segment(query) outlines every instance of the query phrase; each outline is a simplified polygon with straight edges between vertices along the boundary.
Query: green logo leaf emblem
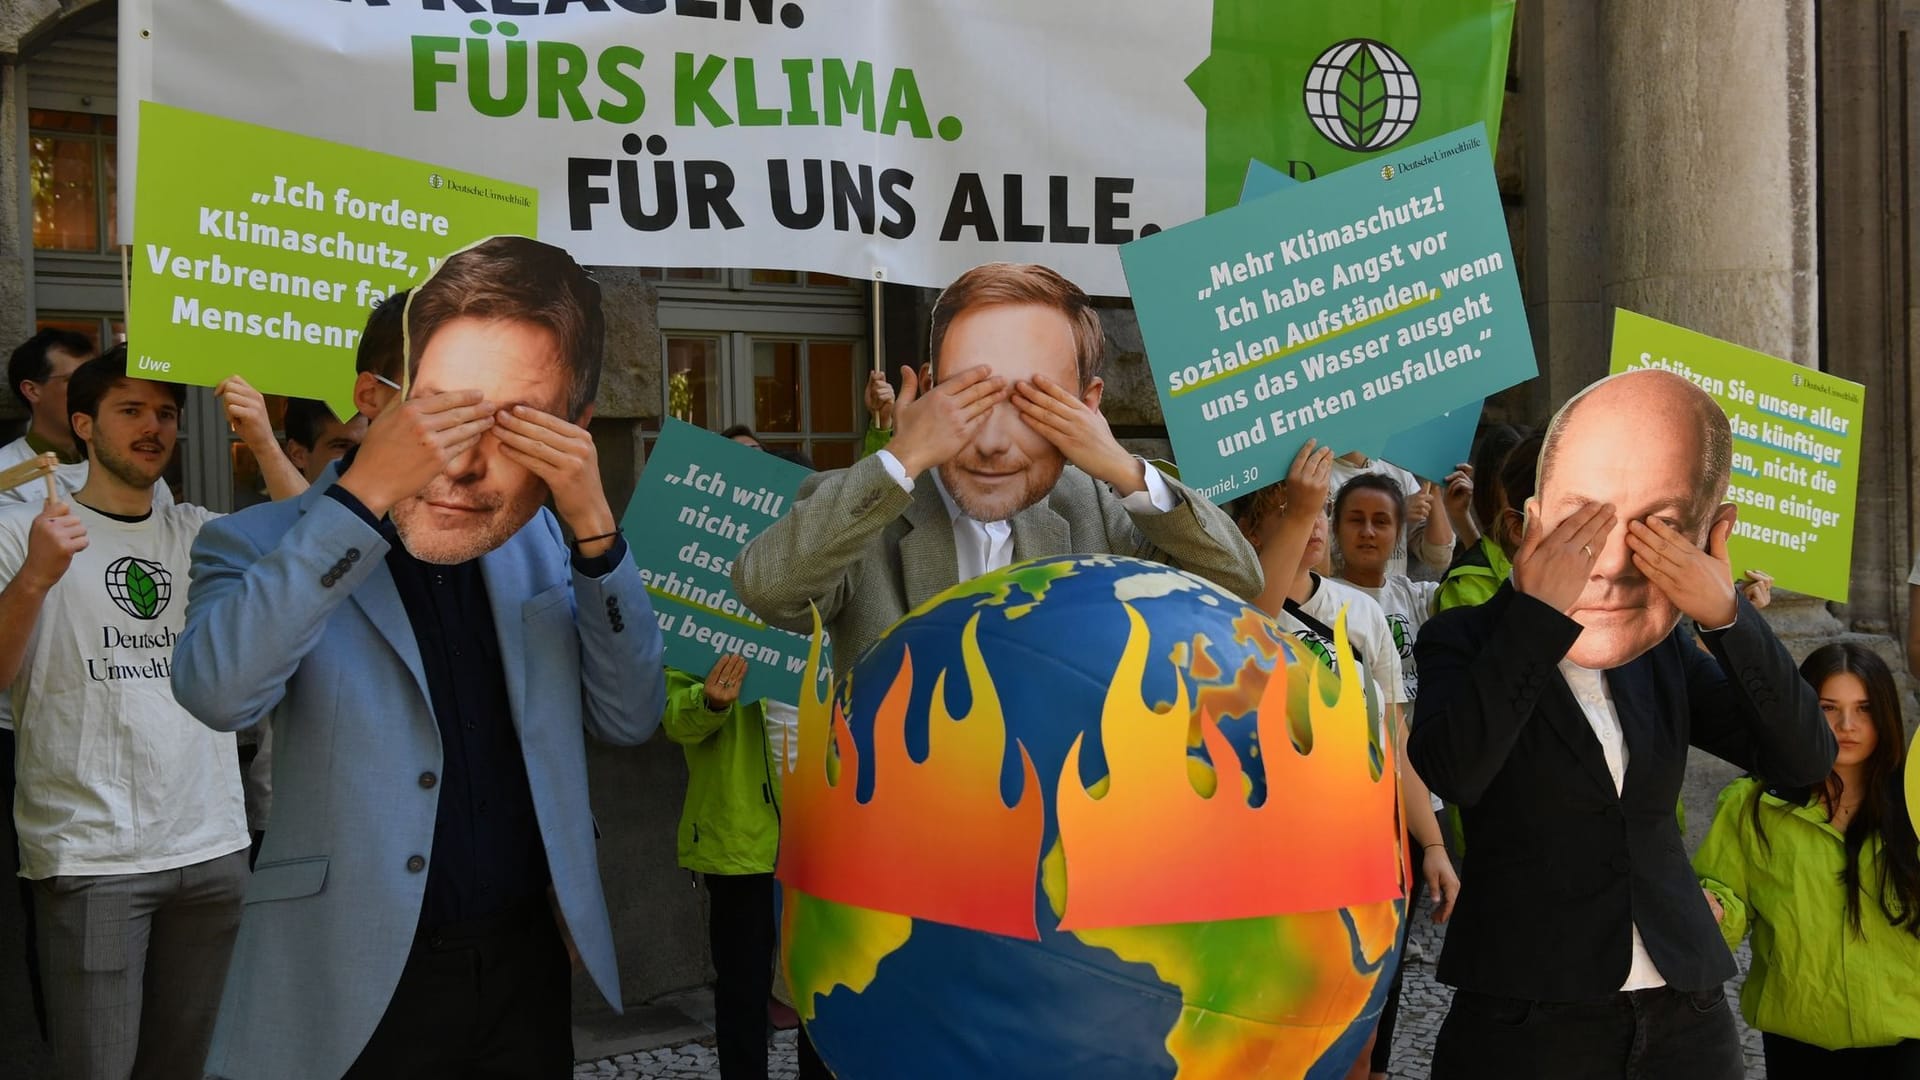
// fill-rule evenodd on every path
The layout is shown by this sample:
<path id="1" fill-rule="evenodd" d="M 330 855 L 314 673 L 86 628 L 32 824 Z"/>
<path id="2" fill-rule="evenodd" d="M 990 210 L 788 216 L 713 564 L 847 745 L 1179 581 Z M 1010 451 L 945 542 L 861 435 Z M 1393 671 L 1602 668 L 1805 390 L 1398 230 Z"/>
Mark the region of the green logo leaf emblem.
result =
<path id="1" fill-rule="evenodd" d="M 1420 109 L 1420 83 L 1404 56 L 1382 41 L 1366 38 L 1350 38 L 1330 46 L 1310 65 L 1304 91 L 1304 103 L 1309 118 L 1322 135 L 1344 150 L 1365 153 L 1386 149 L 1411 133 Z"/>
<path id="2" fill-rule="evenodd" d="M 106 569 L 104 585 L 111 600 L 126 614 L 144 620 L 155 619 L 166 609 L 171 595 L 171 574 L 159 563 L 123 556 L 115 561 Z"/>
<path id="3" fill-rule="evenodd" d="M 1369 143 L 1383 116 L 1386 102 L 1384 78 L 1370 48 L 1356 49 L 1341 75 L 1339 90 L 1341 120 L 1350 140 L 1358 147 Z"/>
<path id="4" fill-rule="evenodd" d="M 159 603 L 158 590 L 153 578 L 141 565 L 138 561 L 134 561 L 128 566 L 127 577 L 128 595 L 137 615 L 142 618 L 151 619 L 157 614 Z"/>

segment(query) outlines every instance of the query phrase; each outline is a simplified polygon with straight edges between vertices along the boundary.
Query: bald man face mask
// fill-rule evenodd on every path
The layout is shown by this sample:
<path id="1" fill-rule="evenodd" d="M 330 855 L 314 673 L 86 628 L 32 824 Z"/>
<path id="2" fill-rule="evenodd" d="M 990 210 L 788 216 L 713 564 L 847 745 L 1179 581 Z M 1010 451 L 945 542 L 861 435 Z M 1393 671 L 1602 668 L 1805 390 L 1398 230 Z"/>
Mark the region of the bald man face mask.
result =
<path id="1" fill-rule="evenodd" d="M 1703 547 L 1712 524 L 1732 509 L 1722 505 L 1727 483 L 1725 417 L 1713 400 L 1684 379 L 1661 371 L 1634 371 L 1604 379 L 1568 403 L 1553 421 L 1542 457 L 1538 495 L 1529 505 L 1547 534 L 1578 509 L 1594 502 L 1613 504 L 1617 524 L 1595 548 L 1596 560 L 1580 599 L 1568 614 L 1585 628 L 1566 658 L 1583 667 L 1609 670 L 1634 660 L 1672 632 L 1681 615 L 1675 604 L 1640 573 L 1625 539 L 1629 521 L 1663 521 Z"/>

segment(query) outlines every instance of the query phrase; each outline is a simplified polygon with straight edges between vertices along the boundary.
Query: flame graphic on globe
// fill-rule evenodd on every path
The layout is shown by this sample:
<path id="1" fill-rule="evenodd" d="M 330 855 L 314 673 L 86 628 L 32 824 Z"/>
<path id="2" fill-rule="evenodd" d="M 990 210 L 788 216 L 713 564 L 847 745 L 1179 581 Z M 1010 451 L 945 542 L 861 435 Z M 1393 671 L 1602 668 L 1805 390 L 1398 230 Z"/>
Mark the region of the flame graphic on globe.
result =
<path id="1" fill-rule="evenodd" d="M 781 969 L 816 1048 L 841 1080 L 902 1077 L 1333 1078 L 1344 1075 L 1378 1018 L 1394 966 L 1406 887 L 1393 748 L 1376 694 L 1346 662 L 1342 678 L 1260 612 L 1198 577 L 1158 564 L 1115 556 L 1066 556 L 1020 563 L 937 595 L 889 630 L 829 696 L 815 696 L 819 635 L 802 683 L 796 760 L 783 773 Z M 1335 648 L 1347 651 L 1343 617 Z"/>

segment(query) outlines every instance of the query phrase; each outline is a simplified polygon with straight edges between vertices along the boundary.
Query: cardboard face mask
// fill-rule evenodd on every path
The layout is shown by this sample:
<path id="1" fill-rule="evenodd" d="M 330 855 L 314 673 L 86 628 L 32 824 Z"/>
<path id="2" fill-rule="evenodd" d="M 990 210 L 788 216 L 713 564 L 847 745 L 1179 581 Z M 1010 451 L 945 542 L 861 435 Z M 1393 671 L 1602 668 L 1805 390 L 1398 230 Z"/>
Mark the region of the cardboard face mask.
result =
<path id="1" fill-rule="evenodd" d="M 1534 512 L 1541 517 L 1535 527 L 1549 535 L 1565 518 L 1592 502 L 1611 503 L 1616 511 L 1616 525 L 1595 547 L 1596 557 L 1585 590 L 1568 614 L 1585 628 L 1567 657 L 1577 665 L 1595 669 L 1613 669 L 1634 660 L 1672 632 L 1681 615 L 1674 603 L 1641 572 L 1625 539 L 1630 521 L 1662 521 L 1704 547 L 1711 524 L 1730 509 L 1722 506 L 1728 485 L 1731 439 L 1727 418 L 1713 399 L 1686 379 L 1664 371 L 1639 369 L 1602 379 L 1571 399 L 1551 421 L 1541 456 Z"/>
<path id="2" fill-rule="evenodd" d="M 448 257 L 408 299 L 406 313 L 407 399 L 473 389 L 501 408 L 524 404 L 578 423 L 596 389 L 604 343 L 604 324 L 599 287 L 564 250 L 523 237 L 502 236 L 486 239 Z M 452 564 L 476 558 L 500 547 L 534 516 L 549 494 L 544 480 L 503 452 L 497 439 L 487 434 L 415 496 L 393 506 L 392 517 L 402 542 L 415 557 L 431 563 Z"/>

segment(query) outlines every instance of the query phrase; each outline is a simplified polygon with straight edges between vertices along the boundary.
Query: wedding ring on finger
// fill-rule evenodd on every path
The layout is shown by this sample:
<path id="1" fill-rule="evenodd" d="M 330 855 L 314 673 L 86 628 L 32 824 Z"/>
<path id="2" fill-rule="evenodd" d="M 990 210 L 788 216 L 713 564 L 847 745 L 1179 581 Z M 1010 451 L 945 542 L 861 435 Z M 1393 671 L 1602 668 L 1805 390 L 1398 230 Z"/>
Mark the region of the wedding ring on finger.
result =
<path id="1" fill-rule="evenodd" d="M 1585 544 L 1582 549 L 1584 556 L 1590 560 L 1594 558 L 1594 553 L 1590 544 Z"/>

